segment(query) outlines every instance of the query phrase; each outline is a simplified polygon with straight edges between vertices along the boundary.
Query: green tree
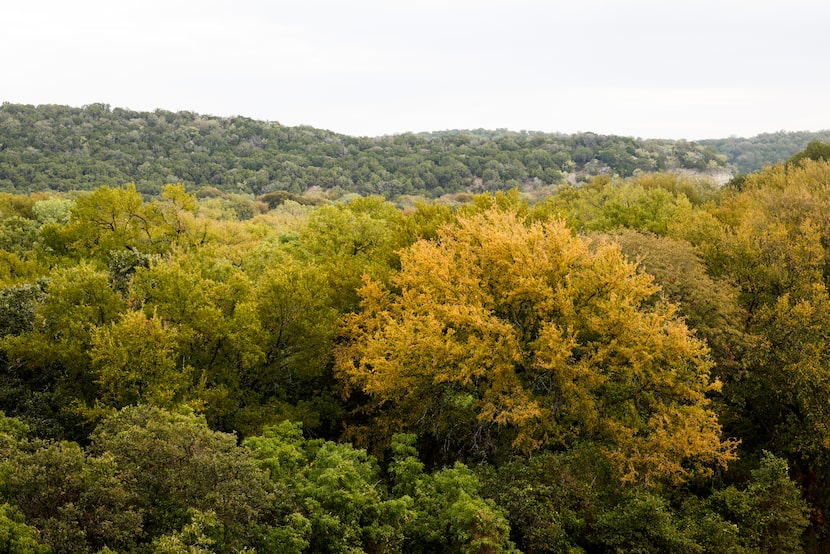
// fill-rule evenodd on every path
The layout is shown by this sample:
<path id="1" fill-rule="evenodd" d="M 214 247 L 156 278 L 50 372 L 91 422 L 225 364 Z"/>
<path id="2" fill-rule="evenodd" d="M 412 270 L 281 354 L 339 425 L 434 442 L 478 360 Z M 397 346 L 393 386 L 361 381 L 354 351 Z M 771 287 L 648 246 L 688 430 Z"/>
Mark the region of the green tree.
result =
<path id="1" fill-rule="evenodd" d="M 100 389 L 97 401 L 115 408 L 144 403 L 169 408 L 186 399 L 191 387 L 192 368 L 188 366 L 181 367 L 177 359 L 179 335 L 175 328 L 164 324 L 158 316 L 147 318 L 143 311 L 126 312 L 117 322 L 97 328 L 92 337 L 90 357 L 93 371 Z"/>
<path id="2" fill-rule="evenodd" d="M 400 552 L 403 539 L 403 523 L 411 514 L 411 498 L 389 498 L 382 481 L 376 461 L 364 451 L 356 449 L 348 445 L 319 440 L 304 440 L 300 425 L 284 422 L 279 425 L 267 428 L 262 436 L 250 437 L 242 444 L 250 450 L 258 465 L 269 472 L 270 476 L 284 496 L 290 499 L 295 511 L 289 518 L 293 521 L 308 521 L 307 552 Z"/>
<path id="3" fill-rule="evenodd" d="M 128 482 L 119 474 L 117 463 L 110 456 L 88 457 L 77 444 L 66 442 L 49 443 L 35 440 L 20 443 L 17 449 L 3 456 L 2 494 L 4 501 L 19 509 L 29 523 L 40 531 L 41 540 L 57 553 L 93 553 L 107 545 L 120 549 L 131 549 L 142 532 L 141 512 L 135 506 L 136 497 Z"/>
<path id="4" fill-rule="evenodd" d="M 307 532 L 301 521 L 293 521 L 287 499 L 277 496 L 274 483 L 257 467 L 248 450 L 238 446 L 235 436 L 210 430 L 202 419 L 188 414 L 175 414 L 147 406 L 128 407 L 102 420 L 90 437 L 91 444 L 84 450 L 77 443 L 27 440 L 21 427 L 6 418 L 0 422 L 0 499 L 22 512 L 28 524 L 38 529 L 43 542 L 55 552 L 99 552 L 106 547 L 123 552 L 168 551 L 203 546 L 211 552 L 226 553 L 261 549 L 265 551 L 300 552 L 291 544 L 302 544 Z"/>
<path id="5" fill-rule="evenodd" d="M 183 387 L 184 374 L 191 374 L 192 391 L 197 391 L 209 421 L 218 429 L 231 430 L 235 428 L 235 419 L 244 395 L 244 381 L 247 375 L 262 362 L 264 355 L 259 321 L 256 314 L 256 303 L 252 297 L 253 287 L 245 272 L 223 256 L 217 255 L 209 249 L 201 249 L 160 260 L 146 268 L 137 268 L 131 283 L 131 301 L 143 308 L 146 320 L 163 322 L 165 332 L 170 330 L 173 348 L 166 349 L 164 365 L 172 369 L 172 360 L 176 360 L 177 382 Z M 157 341 L 165 341 L 161 329 L 157 335 Z"/>
<path id="6" fill-rule="evenodd" d="M 830 161 L 830 144 L 824 143 L 818 140 L 809 142 L 803 150 L 795 154 L 787 160 L 787 165 L 797 165 L 806 159 L 817 161 Z"/>
<path id="7" fill-rule="evenodd" d="M 188 525 L 208 524 L 198 514 L 212 514 L 222 531 L 211 536 L 216 542 L 210 549 L 215 552 L 235 552 L 266 539 L 271 526 L 278 527 L 281 504 L 266 474 L 257 468 L 245 449 L 238 446 L 234 435 L 212 431 L 201 418 L 192 415 L 175 414 L 147 406 L 125 408 L 102 422 L 91 436 L 90 454 L 111 460 L 119 468 L 118 477 L 135 496 L 134 507 L 142 516 L 143 529 L 142 542 L 178 532 Z"/>
<path id="8" fill-rule="evenodd" d="M 156 539 L 153 544 L 153 554 L 213 554 L 216 541 L 210 536 L 218 531 L 221 533 L 221 524 L 213 512 L 203 513 L 196 510 L 191 510 L 191 522 L 184 525 L 181 531 L 162 536 Z"/>
<path id="9" fill-rule="evenodd" d="M 0 290 L 0 336 L 16 336 L 31 330 L 35 323 L 35 311 L 39 301 L 44 297 L 43 287 L 44 283 L 38 284 L 27 284 L 5 287 Z"/>
<path id="10" fill-rule="evenodd" d="M 15 384 L 17 391 L 5 409 L 15 414 L 36 420 L 41 430 L 51 429 L 48 434 L 68 432 L 64 437 L 75 437 L 74 432 L 84 432 L 78 427 L 86 417 L 85 407 L 93 405 L 99 391 L 95 375 L 90 370 L 93 337 L 97 328 L 109 324 L 118 318 L 126 306 L 124 300 L 110 288 L 107 274 L 96 269 L 94 265 L 82 262 L 76 265 L 53 271 L 44 282 L 45 294 L 36 301 L 32 328 L 18 335 L 1 338 L 0 343 L 8 364 L 5 369 L 5 377 Z"/>
<path id="11" fill-rule="evenodd" d="M 65 224 L 69 222 L 74 202 L 68 199 L 54 198 L 38 201 L 32 207 L 33 216 L 42 224 Z"/>
<path id="12" fill-rule="evenodd" d="M 422 463 L 418 460 L 415 446 L 416 435 L 395 435 L 391 445 L 393 456 L 389 469 L 395 493 L 414 501 L 412 516 L 404 521 L 405 542 L 403 551 L 422 553 L 435 552 L 491 553 L 516 552 L 514 545 L 509 541 L 510 527 L 504 515 L 491 500 L 483 499 L 480 494 L 480 484 L 473 472 L 461 463 L 440 470 L 431 475 L 424 473 Z"/>
<path id="13" fill-rule="evenodd" d="M 620 245 L 622 252 L 648 273 L 654 276 L 660 289 L 653 301 L 663 297 L 676 304 L 688 325 L 704 339 L 710 348 L 717 365 L 720 377 L 724 378 L 724 368 L 735 370 L 738 361 L 751 347 L 751 338 L 745 335 L 744 326 L 747 315 L 738 302 L 739 290 L 725 278 L 714 278 L 707 273 L 707 268 L 695 248 L 687 241 L 630 230 L 621 230 L 610 234 L 609 238 Z"/>
<path id="14" fill-rule="evenodd" d="M 556 192 L 534 207 L 534 215 L 538 218 L 545 218 L 553 214 L 563 217 L 573 229 L 581 230 L 606 231 L 621 228 L 626 228 L 652 232 L 661 235 L 667 234 L 672 222 L 712 195 L 707 185 L 672 175 L 658 174 L 640 176 L 622 180 L 614 179 L 605 175 L 595 177 L 588 183 L 580 187 L 566 186 L 560 187 Z"/>
<path id="15" fill-rule="evenodd" d="M 263 352 L 262 361 L 249 369 L 242 377 L 246 395 L 245 406 L 236 419 L 240 428 L 248 435 L 258 433 L 263 425 L 272 424 L 284 419 L 302 420 L 307 429 L 325 430 L 336 426 L 338 408 L 331 397 L 331 350 L 336 333 L 339 314 L 332 306 L 329 284 L 324 273 L 313 263 L 302 263 L 286 255 L 259 274 L 253 293 L 255 300 L 254 314 L 258 322 L 257 341 Z"/>
<path id="16" fill-rule="evenodd" d="M 671 511 L 666 500 L 659 496 L 641 491 L 609 512 L 601 514 L 596 523 L 591 539 L 597 546 L 600 552 L 655 554 L 667 552 L 686 554 L 695 554 L 703 551 L 684 530 L 681 524 Z"/>
<path id="17" fill-rule="evenodd" d="M 575 553 L 590 549 L 590 537 L 600 514 L 609 511 L 629 492 L 627 487 L 620 487 L 612 467 L 596 445 L 580 445 L 565 452 L 539 452 L 527 457 L 517 457 L 497 466 L 482 464 L 475 469 L 482 483 L 482 495 L 493 499 L 505 512 L 509 520 L 512 538 L 523 552 L 540 552 Z"/>
<path id="18" fill-rule="evenodd" d="M 161 199 L 146 203 L 133 183 L 120 188 L 101 187 L 89 194 L 78 197 L 74 204 L 69 222 L 62 231 L 63 240 L 70 251 L 102 259 L 110 252 L 131 249 L 147 253 L 163 253 L 175 244 L 186 246 L 195 241 L 197 236 L 192 212 L 196 209 L 196 197 L 186 193 L 183 185 L 166 185 L 161 192 Z"/>
<path id="19" fill-rule="evenodd" d="M 744 490 L 731 486 L 717 491 L 703 502 L 707 508 L 737 526 L 739 538 L 744 547 L 766 553 L 790 553 L 804 552 L 802 536 L 809 523 L 809 509 L 796 483 L 790 480 L 787 461 L 765 451 L 758 467 L 752 470 L 749 482 Z"/>
<path id="20" fill-rule="evenodd" d="M 7 504 L 1 504 L 0 509 L 0 550 L 9 554 L 48 554 L 52 551 L 40 541 L 38 530 L 26 524 L 22 514 L 16 509 Z"/>
<path id="21" fill-rule="evenodd" d="M 358 303 L 357 292 L 363 275 L 368 274 L 384 281 L 398 264 L 396 252 L 402 245 L 400 229 L 403 216 L 392 204 L 384 202 L 381 197 L 355 198 L 349 203 L 323 207 L 312 213 L 307 226 L 301 236 L 301 244 L 305 253 L 327 277 L 331 291 L 329 295 L 335 308 L 342 312 L 356 308 Z"/>
<path id="22" fill-rule="evenodd" d="M 688 241 L 629 230 L 617 230 L 607 238 L 619 244 L 624 254 L 636 261 L 643 270 L 654 276 L 660 290 L 647 302 L 659 302 L 661 298 L 678 305 L 680 315 L 697 336 L 705 341 L 715 364 L 712 369 L 712 374 L 724 384 L 721 393 L 713 397 L 713 404 L 725 429 L 734 436 L 741 427 L 736 425 L 743 417 L 742 401 L 746 393 L 744 380 L 747 362 L 760 346 L 758 338 L 746 329 L 747 312 L 739 302 L 740 292 L 725 276 L 714 277 L 707 273 L 707 269 L 697 250 Z"/>
<path id="23" fill-rule="evenodd" d="M 72 211 L 69 226 L 65 229 L 67 243 L 71 249 L 100 256 L 114 250 L 121 250 L 128 246 L 136 247 L 152 238 L 151 224 L 144 213 L 142 196 L 136 191 L 135 184 L 122 189 L 118 188 L 102 187 L 89 194 L 78 198 Z"/>
<path id="24" fill-rule="evenodd" d="M 830 197 L 830 163 L 805 159 L 796 167 L 780 165 L 747 176 L 742 189 L 725 193 L 720 204 L 686 222 L 679 222 L 675 231 L 697 246 L 711 276 L 731 280 L 739 290 L 738 301 L 745 312 L 744 333 L 753 336 L 754 347 L 743 356 L 744 369 L 726 389 L 732 417 L 727 421 L 729 432 L 741 437 L 744 450 L 755 455 L 766 449 L 787 458 L 807 497 L 822 513 L 828 510 L 826 482 L 830 471 L 827 454 L 828 398 L 827 376 L 830 366 L 826 344 L 828 304 L 830 221 L 826 207 Z"/>

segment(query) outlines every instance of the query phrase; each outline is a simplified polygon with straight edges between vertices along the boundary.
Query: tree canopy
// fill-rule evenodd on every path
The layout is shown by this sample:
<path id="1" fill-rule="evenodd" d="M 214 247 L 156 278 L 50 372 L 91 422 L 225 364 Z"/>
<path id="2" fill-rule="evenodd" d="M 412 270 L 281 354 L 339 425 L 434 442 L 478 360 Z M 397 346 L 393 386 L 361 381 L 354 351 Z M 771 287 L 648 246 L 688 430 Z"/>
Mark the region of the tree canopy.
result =
<path id="1" fill-rule="evenodd" d="M 458 220 L 440 231 L 437 242 L 419 241 L 401 253 L 401 269 L 388 288 L 368 280 L 361 290 L 361 311 L 346 318 L 347 343 L 338 353 L 337 371 L 348 388 L 369 396 L 369 412 L 376 414 L 378 433 L 411 429 L 431 436 L 446 449 L 480 455 L 511 448 L 526 452 L 545 446 L 571 445 L 583 439 L 601 443 L 626 480 L 683 480 L 697 471 L 732 459 L 731 445 L 722 442 L 716 416 L 708 407 L 707 392 L 719 386 L 710 380 L 706 348 L 676 316 L 676 307 L 661 301 L 649 307 L 644 302 L 656 292 L 652 279 L 624 260 L 618 248 L 608 244 L 592 250 L 558 221 L 524 224 L 513 211 L 492 210 Z"/>
<path id="2" fill-rule="evenodd" d="M 788 163 L 775 164 L 723 189 L 698 177 L 668 173 L 602 175 L 550 189 L 464 193 L 437 201 L 376 195 L 306 195 L 279 189 L 257 199 L 253 193 L 167 184 L 150 196 L 141 183 L 70 192 L 0 193 L 0 551 L 49 553 L 320 552 L 688 552 L 693 553 L 826 552 L 830 544 L 830 410 L 830 293 L 830 164 L 815 145 Z M 465 139 L 516 153 L 542 136 L 482 131 Z M 433 141 L 460 141 L 452 132 L 365 142 L 428 150 Z M 107 121 L 117 110 L 89 106 L 82 115 Z"/>
<path id="3" fill-rule="evenodd" d="M 270 202 L 279 202 L 279 193 L 298 196 L 309 190 L 331 191 L 334 195 L 346 193 L 377 194 L 390 198 L 406 195 L 437 197 L 450 193 L 504 190 L 517 187 L 537 189 L 602 173 L 630 176 L 636 172 L 679 170 L 706 171 L 725 167 L 725 157 L 699 145 L 683 141 L 648 140 L 583 133 L 572 135 L 501 131 L 465 130 L 428 134 L 406 134 L 374 138 L 352 137 L 309 127 L 293 127 L 242 117 L 221 118 L 188 112 L 138 112 L 96 103 L 82 108 L 52 105 L 33 106 L 5 103 L 0 108 L 0 191 L 89 190 L 105 184 L 119 186 L 133 181 L 142 194 L 158 194 L 164 184 L 181 182 L 190 187 L 212 187 L 223 192 L 262 195 Z"/>

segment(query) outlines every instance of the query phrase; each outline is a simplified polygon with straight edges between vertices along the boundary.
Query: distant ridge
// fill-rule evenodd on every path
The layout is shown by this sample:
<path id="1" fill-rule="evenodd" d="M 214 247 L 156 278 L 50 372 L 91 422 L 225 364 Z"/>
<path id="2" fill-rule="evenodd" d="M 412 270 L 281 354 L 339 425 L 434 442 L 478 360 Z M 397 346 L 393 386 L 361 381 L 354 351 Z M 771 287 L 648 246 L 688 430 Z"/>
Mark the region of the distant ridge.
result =
<path id="1" fill-rule="evenodd" d="M 700 144 L 711 148 L 726 156 L 730 164 L 734 166 L 738 173 L 749 173 L 770 165 L 785 161 L 805 148 L 809 142 L 816 141 L 827 142 L 830 138 L 830 130 L 812 132 L 808 131 L 763 133 L 749 138 L 735 137 L 720 139 L 711 139 L 696 141 Z"/>
<path id="2" fill-rule="evenodd" d="M 260 195 L 278 190 L 298 194 L 312 188 L 362 194 L 379 194 L 389 198 L 404 195 L 438 196 L 449 193 L 513 189 L 539 189 L 567 182 L 577 182 L 605 173 L 626 177 L 638 172 L 729 172 L 728 158 L 711 147 L 694 142 L 635 138 L 582 133 L 571 135 L 502 130 L 461 130 L 367 138 L 349 136 L 306 126 L 290 127 L 243 117 L 214 117 L 186 111 L 134 111 L 96 103 L 79 108 L 56 105 L 37 106 L 5 103 L 0 108 L 0 191 L 16 192 L 84 190 L 133 182 L 143 194 L 156 194 L 165 183 L 183 182 L 191 188 L 213 187 L 222 191 Z"/>

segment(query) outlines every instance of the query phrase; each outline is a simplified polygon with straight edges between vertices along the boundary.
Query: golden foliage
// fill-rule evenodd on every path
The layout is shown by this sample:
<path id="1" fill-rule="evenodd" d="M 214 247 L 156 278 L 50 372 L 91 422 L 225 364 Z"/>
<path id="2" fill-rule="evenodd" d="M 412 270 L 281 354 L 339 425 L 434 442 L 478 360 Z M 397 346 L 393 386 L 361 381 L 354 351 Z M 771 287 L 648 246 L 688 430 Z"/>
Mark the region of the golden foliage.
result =
<path id="1" fill-rule="evenodd" d="M 368 279 L 361 290 L 361 311 L 345 318 L 344 333 L 347 340 L 337 354 L 336 370 L 348 394 L 360 391 L 371 399 L 365 409 L 375 417 L 375 438 L 383 442 L 385 433 L 403 429 L 431 434 L 448 448 L 480 456 L 505 445 L 523 453 L 542 447 L 592 440 L 604 445 L 625 476 L 647 481 L 657 478 L 680 480 L 701 469 L 732 459 L 733 445 L 720 441 L 720 429 L 705 394 L 718 386 L 710 380 L 706 346 L 692 335 L 669 304 L 660 303 L 651 308 L 643 302 L 658 290 L 650 277 L 625 260 L 618 247 L 607 243 L 590 250 L 587 241 L 574 237 L 560 220 L 525 224 L 513 209 L 494 209 L 458 218 L 457 224 L 441 228 L 436 241 L 422 240 L 401 252 L 401 269 L 388 288 Z"/>

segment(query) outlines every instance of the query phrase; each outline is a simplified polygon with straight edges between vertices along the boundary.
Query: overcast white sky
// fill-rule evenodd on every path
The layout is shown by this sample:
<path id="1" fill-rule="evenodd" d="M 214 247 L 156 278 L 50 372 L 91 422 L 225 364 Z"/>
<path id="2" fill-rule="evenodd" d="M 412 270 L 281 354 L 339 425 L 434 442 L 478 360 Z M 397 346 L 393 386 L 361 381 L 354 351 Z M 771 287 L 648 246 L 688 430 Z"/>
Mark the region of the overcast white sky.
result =
<path id="1" fill-rule="evenodd" d="M 222 116 L 241 115 L 293 125 L 305 124 L 358 136 L 451 129 L 496 128 L 570 133 L 580 131 L 654 138 L 718 138 L 784 130 L 830 130 L 830 3 L 825 0 L 692 0 L 573 0 L 341 0 L 139 0 L 4 0 L 0 16 L 0 101 L 80 106 L 97 102 L 139 110 L 186 110 Z"/>

